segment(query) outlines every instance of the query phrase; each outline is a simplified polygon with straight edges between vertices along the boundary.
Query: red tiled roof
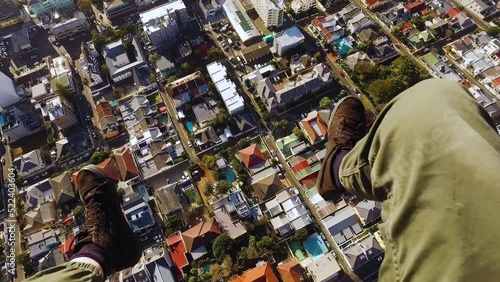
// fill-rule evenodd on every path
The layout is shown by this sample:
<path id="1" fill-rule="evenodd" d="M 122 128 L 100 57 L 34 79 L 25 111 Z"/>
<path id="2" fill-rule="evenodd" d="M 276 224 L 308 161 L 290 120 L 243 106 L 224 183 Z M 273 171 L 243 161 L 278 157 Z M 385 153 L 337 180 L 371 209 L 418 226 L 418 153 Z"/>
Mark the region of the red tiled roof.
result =
<path id="1" fill-rule="evenodd" d="M 73 250 L 71 249 L 71 245 L 74 239 L 75 236 L 72 232 L 66 239 L 64 243 L 64 244 L 61 245 L 60 250 L 65 254 L 69 261 L 73 255 Z"/>
<path id="2" fill-rule="evenodd" d="M 402 27 L 401 26 L 401 31 L 404 32 L 406 31 L 414 28 L 414 25 L 409 21 L 405 23 L 404 23 Z"/>
<path id="3" fill-rule="evenodd" d="M 96 106 L 96 111 L 100 120 L 105 117 L 112 116 L 113 116 L 112 108 L 111 107 L 109 102 L 105 101 L 99 101 L 97 105 Z"/>
<path id="4" fill-rule="evenodd" d="M 380 1 L 378 0 L 365 0 L 365 2 L 366 2 L 368 6 L 372 6 L 376 4 L 378 4 L 376 3 Z"/>
<path id="5" fill-rule="evenodd" d="M 231 282 L 278 282 L 278 280 L 269 262 L 266 262 L 266 263 L 260 266 L 254 268 L 246 272 L 239 276 L 231 278 Z"/>
<path id="6" fill-rule="evenodd" d="M 181 235 L 180 233 L 175 233 L 167 238 L 167 242 L 170 252 L 173 261 L 177 269 L 178 275 L 181 279 L 184 275 L 184 273 L 182 269 L 182 268 L 188 265 L 189 263 L 186 256 L 186 248 Z"/>
<path id="7" fill-rule="evenodd" d="M 125 181 L 138 176 L 138 170 L 130 150 L 128 146 L 123 147 L 115 150 L 114 153 L 120 177 L 121 181 Z"/>
<path id="8" fill-rule="evenodd" d="M 456 8 L 451 8 L 448 12 L 449 17 L 453 18 L 454 17 L 461 12 L 458 8 L 454 7 Z"/>
<path id="9" fill-rule="evenodd" d="M 304 185 L 308 185 L 307 184 L 312 182 L 316 182 L 319 174 L 319 172 L 315 172 L 311 174 L 306 176 L 300 180 L 300 183 Z"/>
<path id="10" fill-rule="evenodd" d="M 96 166 L 100 167 L 109 178 L 116 181 L 117 182 L 119 181 L 117 165 L 114 159 L 109 158 L 107 159 Z"/>
<path id="11" fill-rule="evenodd" d="M 304 160 L 298 163 L 294 166 L 292 167 L 292 171 L 295 173 L 297 173 L 310 165 L 308 164 L 307 160 Z"/>
<path id="12" fill-rule="evenodd" d="M 278 265 L 277 269 L 283 281 L 284 282 L 298 282 L 302 281 L 301 267 L 297 259 L 295 258 L 294 258 L 283 264 Z"/>
<path id="13" fill-rule="evenodd" d="M 244 164 L 247 168 L 250 168 L 263 162 L 266 160 L 263 154 L 260 150 L 257 144 L 252 144 L 250 146 L 239 151 L 240 157 L 241 157 Z"/>
<path id="14" fill-rule="evenodd" d="M 412 2 L 406 5 L 406 9 L 407 9 L 409 13 L 413 14 L 421 11 L 425 9 L 426 9 L 426 7 L 424 3 L 420 1 L 414 1 L 416 2 Z"/>
<path id="15" fill-rule="evenodd" d="M 313 20 L 312 24 L 316 26 L 317 26 L 326 21 L 326 18 L 324 17 L 317 17 L 317 18 Z"/>
<path id="16" fill-rule="evenodd" d="M 496 87 L 500 87 L 500 77 L 495 78 L 497 79 L 492 80 L 492 82 Z"/>
<path id="17" fill-rule="evenodd" d="M 421 15 L 426 15 L 430 13 L 431 12 L 427 9 L 425 9 L 421 11 Z"/>

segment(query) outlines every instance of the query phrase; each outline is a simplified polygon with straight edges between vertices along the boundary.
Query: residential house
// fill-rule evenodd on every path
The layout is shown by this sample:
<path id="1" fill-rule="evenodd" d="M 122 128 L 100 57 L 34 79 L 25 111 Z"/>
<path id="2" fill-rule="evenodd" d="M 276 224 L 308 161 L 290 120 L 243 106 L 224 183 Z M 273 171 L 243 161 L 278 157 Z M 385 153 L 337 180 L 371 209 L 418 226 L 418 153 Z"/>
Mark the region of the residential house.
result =
<path id="1" fill-rule="evenodd" d="M 313 219 L 306 208 L 299 195 L 297 188 L 292 187 L 281 191 L 271 200 L 267 201 L 265 204 L 266 210 L 265 212 L 270 219 L 271 225 L 278 236 L 283 237 L 289 235 L 298 230 L 312 223 Z"/>
<path id="2" fill-rule="evenodd" d="M 116 136 L 120 133 L 117 124 L 117 120 L 115 116 L 111 107 L 110 103 L 103 98 L 96 102 L 97 120 L 98 118 L 100 128 L 105 139 L 110 139 Z"/>
<path id="3" fill-rule="evenodd" d="M 13 164 L 16 168 L 18 173 L 19 173 L 23 176 L 28 175 L 34 172 L 44 169 L 46 165 L 45 164 L 41 157 L 39 148 L 37 149 L 29 152 L 21 156 L 14 159 Z"/>
<path id="4" fill-rule="evenodd" d="M 149 278 L 156 282 L 176 282 L 176 276 L 175 271 L 172 267 L 172 260 L 169 254 L 161 247 L 153 247 L 144 251 L 143 262 L 148 274 L 149 274 Z"/>
<path id="5" fill-rule="evenodd" d="M 369 27 L 373 25 L 373 24 L 369 17 L 368 17 L 363 13 L 361 12 L 351 19 L 347 21 L 347 27 L 351 33 L 352 34 L 353 34 L 361 30 Z"/>
<path id="6" fill-rule="evenodd" d="M 196 145 L 200 147 L 205 148 L 211 147 L 221 142 L 221 140 L 215 131 L 214 127 L 209 126 L 198 130 L 194 132 L 194 140 Z"/>
<path id="7" fill-rule="evenodd" d="M 389 2 L 388 0 L 365 0 L 362 2 L 369 10 L 375 9 Z"/>
<path id="8" fill-rule="evenodd" d="M 360 220 L 363 225 L 364 226 L 368 226 L 379 221 L 381 216 L 381 211 L 382 207 L 380 202 L 376 201 L 366 200 L 362 200 L 364 201 L 359 202 L 354 208 Z"/>
<path id="9" fill-rule="evenodd" d="M 440 38 L 451 37 L 453 33 L 451 29 L 450 24 L 447 20 L 440 20 L 440 21 L 429 26 L 427 30 L 431 33 L 434 38 Z"/>
<path id="10" fill-rule="evenodd" d="M 118 167 L 119 177 L 121 181 L 126 181 L 131 180 L 139 176 L 139 173 L 133 156 L 131 150 L 129 146 L 126 145 L 122 147 L 114 150 L 114 154 L 116 162 Z"/>
<path id="11" fill-rule="evenodd" d="M 69 172 L 66 171 L 58 175 L 49 179 L 49 182 L 52 188 L 54 194 L 54 198 L 57 206 L 63 206 L 68 203 L 75 199 L 75 195 L 72 184 L 71 180 L 71 176 Z"/>
<path id="12" fill-rule="evenodd" d="M 76 124 L 77 120 L 73 107 L 73 106 L 69 101 L 62 97 L 58 96 L 48 100 L 42 108 L 41 107 L 42 114 L 47 122 L 51 122 L 55 125 L 61 129 L 67 129 L 71 127 Z"/>
<path id="13" fill-rule="evenodd" d="M 30 257 L 34 259 L 38 259 L 42 257 L 48 253 L 48 248 L 45 246 L 49 245 L 54 244 L 61 241 L 61 236 L 59 230 L 47 229 L 40 229 L 26 235 L 25 239 L 27 247 L 27 249 L 30 253 Z"/>
<path id="14" fill-rule="evenodd" d="M 132 230 L 135 234 L 140 235 L 156 225 L 153 215 L 152 211 L 149 206 L 141 195 L 136 193 L 127 196 L 122 206 L 126 219 Z"/>
<path id="15" fill-rule="evenodd" d="M 111 158 L 107 158 L 107 159 L 97 165 L 99 167 L 105 172 L 106 176 L 108 176 L 109 179 L 116 183 L 120 181 L 118 174 L 118 168 L 115 160 Z"/>
<path id="16" fill-rule="evenodd" d="M 313 63 L 313 59 L 307 54 L 301 56 L 300 57 L 295 55 L 291 57 L 290 63 L 290 67 L 292 74 L 293 75 L 294 75 L 300 72 L 305 69 L 307 69 L 311 67 Z"/>
<path id="17" fill-rule="evenodd" d="M 333 252 L 330 252 L 320 258 L 319 259 L 308 264 L 306 268 L 308 272 L 311 276 L 314 282 L 323 282 L 336 281 L 342 271 L 337 261 Z"/>
<path id="18" fill-rule="evenodd" d="M 469 17 L 463 12 L 462 12 L 457 8 L 451 8 L 448 12 L 448 16 L 449 16 L 451 20 L 450 21 L 451 27 L 455 29 L 455 28 L 459 30 L 464 29 L 470 28 L 476 26 L 476 25 L 473 20 Z"/>
<path id="19" fill-rule="evenodd" d="M 102 91 L 110 87 L 111 85 L 108 80 L 107 76 L 102 73 L 100 61 L 102 58 L 98 51 L 95 48 L 92 42 L 91 41 L 87 42 L 81 42 L 81 52 L 80 57 L 76 64 L 77 64 L 77 69 L 82 79 L 84 86 L 88 87 L 92 96 L 96 96 L 100 95 L 100 91 Z"/>
<path id="20" fill-rule="evenodd" d="M 304 281 L 304 274 L 301 266 L 296 258 L 291 258 L 293 259 L 288 259 L 285 261 L 280 262 L 277 267 L 278 273 L 280 274 L 282 281 L 287 282 L 299 282 Z"/>
<path id="21" fill-rule="evenodd" d="M 344 61 L 348 65 L 350 69 L 354 70 L 355 67 L 357 63 L 362 62 L 371 62 L 370 58 L 366 53 L 359 51 L 358 51 L 346 57 Z"/>
<path id="22" fill-rule="evenodd" d="M 362 42 L 372 42 L 376 39 L 380 37 L 380 34 L 370 28 L 366 29 L 364 29 L 358 32 L 357 35 L 358 39 Z"/>
<path id="23" fill-rule="evenodd" d="M 296 154 L 300 153 L 300 151 L 293 151 L 293 148 L 302 147 L 303 144 L 305 144 L 304 142 L 299 140 L 299 138 L 293 133 L 290 135 L 276 140 L 276 144 L 281 153 L 284 157 L 284 158 L 288 158 Z"/>
<path id="24" fill-rule="evenodd" d="M 198 128 L 203 128 L 209 125 L 209 122 L 215 118 L 219 110 L 218 107 L 214 106 L 214 107 L 210 106 L 210 104 L 209 104 L 205 102 L 192 106 L 192 110 L 194 114 L 198 124 Z"/>
<path id="25" fill-rule="evenodd" d="M 254 190 L 254 193 L 257 198 L 259 202 L 263 202 L 267 201 L 275 196 L 279 192 L 285 188 L 284 184 L 281 180 L 277 169 L 273 168 L 269 168 L 253 176 L 252 179 L 251 185 Z"/>
<path id="26" fill-rule="evenodd" d="M 358 217 L 356 215 L 354 211 L 350 206 L 347 206 L 335 212 L 335 213 L 326 217 L 322 219 L 322 223 L 329 232 L 333 239 L 338 245 L 342 244 L 358 235 L 362 233 L 362 229 L 358 221 Z"/>
<path id="27" fill-rule="evenodd" d="M 299 125 L 304 132 L 306 137 L 311 144 L 315 144 L 325 139 L 327 132 L 328 127 L 326 123 L 318 113 L 318 111 L 311 111 L 305 118 L 300 121 Z"/>
<path id="28" fill-rule="evenodd" d="M 290 6 L 295 13 L 298 14 L 308 11 L 316 7 L 316 1 L 312 0 L 293 0 Z"/>
<path id="29" fill-rule="evenodd" d="M 453 3 L 451 1 L 431 0 L 427 0 L 426 3 L 427 3 L 427 7 L 434 11 L 440 17 L 445 15 L 450 9 L 454 7 Z"/>
<path id="30" fill-rule="evenodd" d="M 496 54 L 500 53 L 500 41 L 498 38 L 494 38 L 481 48 L 483 50 L 490 56 L 494 56 Z"/>
<path id="31" fill-rule="evenodd" d="M 215 85 L 228 111 L 231 115 L 242 112 L 244 110 L 244 106 L 245 102 L 241 95 L 237 91 L 235 84 L 228 77 L 227 71 L 225 66 L 218 62 L 214 62 L 206 66 L 208 72 L 211 79 Z"/>
<path id="32" fill-rule="evenodd" d="M 377 241 L 373 236 L 367 236 L 367 237 L 357 242 L 342 250 L 347 260 L 346 260 L 352 270 L 360 276 L 364 276 L 378 270 L 384 256 L 384 251 L 380 245 Z"/>
<path id="33" fill-rule="evenodd" d="M 258 81 L 256 88 L 258 94 L 262 99 L 267 109 L 271 112 L 275 112 L 296 101 L 303 96 L 307 94 L 316 92 L 333 81 L 332 75 L 327 67 L 322 63 L 320 63 L 308 70 L 289 77 L 281 77 L 273 79 L 269 77 Z"/>
<path id="34" fill-rule="evenodd" d="M 498 11 L 497 7 L 495 6 L 493 1 L 471 0 L 458 0 L 459 3 L 464 6 L 466 10 L 470 12 L 476 16 L 482 19 L 487 16 L 493 14 Z"/>
<path id="35" fill-rule="evenodd" d="M 461 77 L 454 69 L 450 68 L 449 64 L 442 60 L 438 54 L 433 52 L 430 52 L 421 57 L 421 58 L 424 63 L 438 76 L 445 79 L 453 80 L 458 82 L 462 79 Z"/>
<path id="36" fill-rule="evenodd" d="M 54 194 L 51 186 L 48 179 L 42 181 L 34 184 L 25 189 L 25 200 L 26 206 L 28 210 L 35 208 L 39 206 L 43 203 L 50 200 L 54 199 Z"/>
<path id="37" fill-rule="evenodd" d="M 176 183 L 172 183 L 161 187 L 154 190 L 155 201 L 161 215 L 165 217 L 177 211 L 182 210 L 182 207 L 180 203 L 178 195 L 175 193 L 175 189 L 178 184 Z M 176 231 L 178 230 L 173 230 Z"/>
<path id="38" fill-rule="evenodd" d="M 275 35 L 273 48 L 278 55 L 281 56 L 299 46 L 304 42 L 305 38 L 299 29 L 295 26 L 283 30 L 283 31 Z"/>
<path id="39" fill-rule="evenodd" d="M 310 25 L 310 29 L 317 38 L 321 40 L 325 44 L 331 44 L 336 40 L 344 36 L 345 34 L 344 30 L 341 25 L 337 24 L 337 19 L 335 15 L 330 15 L 328 16 L 321 16 L 314 19 Z"/>
<path id="40" fill-rule="evenodd" d="M 43 129 L 42 116 L 40 109 L 34 109 L 29 101 L 25 101 L 2 109 L 1 114 L 3 117 L 3 124 L 0 126 L 2 130 L 3 139 L 5 139 L 8 143 L 16 141 L 33 134 Z M 1 85 L 6 87 L 6 83 Z M 6 92 L 1 92 L 6 96 Z"/>
<path id="41" fill-rule="evenodd" d="M 208 86 L 200 71 L 194 73 L 178 79 L 167 85 L 167 92 L 173 103 L 176 108 L 178 108 L 191 101 L 191 99 L 195 99 L 199 98 L 208 93 Z"/>
<path id="42" fill-rule="evenodd" d="M 64 255 L 64 253 L 59 249 L 61 248 L 56 248 L 51 250 L 50 250 L 48 254 L 47 254 L 39 260 L 38 261 L 38 270 L 42 271 L 43 270 L 65 263 L 67 260 Z"/>
<path id="43" fill-rule="evenodd" d="M 276 276 L 270 263 L 268 262 L 259 262 L 256 267 L 249 270 L 238 276 L 230 278 L 230 282 L 254 282 L 258 281 L 273 282 L 278 282 L 278 278 Z"/>
<path id="44" fill-rule="evenodd" d="M 76 12 L 74 17 L 70 19 L 50 26 L 50 30 L 53 36 L 54 35 L 56 39 L 61 40 L 78 34 L 86 33 L 90 28 L 90 24 L 87 18 L 83 12 Z"/>
<path id="45" fill-rule="evenodd" d="M 243 134 L 252 130 L 256 129 L 258 125 L 254 117 L 249 113 L 239 113 L 239 114 L 231 116 L 231 118 L 229 122 L 229 128 L 231 132 L 231 133 L 235 138 Z"/>
<path id="46" fill-rule="evenodd" d="M 409 15 L 413 15 L 418 14 L 418 15 L 427 8 L 425 3 L 421 1 L 417 0 L 418 1 L 409 2 L 409 3 L 405 5 L 405 10 Z"/>
<path id="47" fill-rule="evenodd" d="M 217 2 L 219 1 L 213 0 L 200 0 L 199 2 L 199 6 L 201 10 L 203 13 L 205 20 L 210 21 L 211 18 L 215 16 L 221 11 L 222 5 Z"/>
<path id="48" fill-rule="evenodd" d="M 465 36 L 453 42 L 448 46 L 450 46 L 452 51 L 459 56 L 463 56 L 463 53 L 468 51 L 474 49 L 474 45 L 473 44 L 474 42 L 472 38 L 468 36 Z"/>
<path id="49" fill-rule="evenodd" d="M 231 191 L 231 192 L 215 202 L 211 204 L 214 211 L 215 217 L 220 226 L 221 230 L 229 235 L 234 240 L 238 241 L 243 238 L 247 233 L 246 229 L 241 220 L 251 217 L 251 214 L 249 206 L 245 197 L 241 190 Z"/>
<path id="50" fill-rule="evenodd" d="M 177 277 L 181 281 L 185 274 L 189 273 L 190 266 L 189 261 L 187 257 L 187 251 L 186 246 L 183 240 L 183 238 L 180 232 L 176 232 L 167 238 L 167 243 L 169 252 L 176 267 Z"/>
<path id="51" fill-rule="evenodd" d="M 376 64 L 380 64 L 395 58 L 400 55 L 399 54 L 393 46 L 394 45 L 390 44 L 386 43 L 387 44 L 382 44 L 374 46 L 375 47 L 370 48 L 369 53 L 371 61 Z"/>
<path id="52" fill-rule="evenodd" d="M 288 159 L 288 163 L 296 179 L 302 184 L 306 186 L 311 183 L 315 183 L 317 179 L 321 165 L 321 161 L 309 150 L 307 150 Z"/>
<path id="53" fill-rule="evenodd" d="M 255 44 L 254 44 L 242 49 L 241 51 L 241 55 L 246 63 L 249 64 L 254 61 L 257 60 L 262 59 L 266 57 L 271 57 L 271 49 L 267 43 L 265 42 L 260 42 Z"/>
<path id="54" fill-rule="evenodd" d="M 261 151 L 257 144 L 253 144 L 239 151 L 239 157 L 247 169 L 248 169 L 252 172 L 255 173 L 263 169 L 268 166 L 268 162 L 266 158 L 262 152 Z"/>
<path id="55" fill-rule="evenodd" d="M 133 78 L 135 83 L 139 85 L 137 80 L 143 70 L 149 68 L 144 54 L 141 45 L 136 37 L 132 37 L 131 39 L 115 41 L 104 46 L 101 53 L 104 58 L 111 77 L 114 82 L 119 82 L 129 78 Z"/>
<path id="56" fill-rule="evenodd" d="M 167 80 L 170 75 L 176 70 L 175 65 L 173 61 L 170 57 L 162 56 L 161 56 L 159 60 L 156 62 L 154 64 L 156 68 L 155 70 L 157 74 L 161 81 L 163 81 Z"/>
<path id="57" fill-rule="evenodd" d="M 35 207 L 30 211 L 24 214 L 24 220 L 26 224 L 23 230 L 24 233 L 36 230 L 54 224 L 57 218 L 55 201 L 52 199 L 50 199 L 40 203 L 37 207 Z"/>
<path id="58" fill-rule="evenodd" d="M 222 231 L 217 221 L 216 220 L 212 220 L 207 222 L 202 222 L 183 232 L 182 237 L 186 247 L 186 251 L 190 253 L 193 260 L 197 260 L 206 254 L 210 248 L 208 248 L 218 236 L 222 234 Z"/>

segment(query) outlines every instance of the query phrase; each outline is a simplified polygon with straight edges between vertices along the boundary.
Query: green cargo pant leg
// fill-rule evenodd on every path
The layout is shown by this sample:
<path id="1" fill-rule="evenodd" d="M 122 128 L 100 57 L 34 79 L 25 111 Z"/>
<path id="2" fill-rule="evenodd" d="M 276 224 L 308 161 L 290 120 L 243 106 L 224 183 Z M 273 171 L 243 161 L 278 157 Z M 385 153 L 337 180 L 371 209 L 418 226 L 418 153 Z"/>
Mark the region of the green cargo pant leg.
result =
<path id="1" fill-rule="evenodd" d="M 74 282 L 100 282 L 104 281 L 101 271 L 94 266 L 86 263 L 80 262 L 66 262 L 66 263 L 44 270 L 25 280 L 25 281 L 30 282 Z"/>
<path id="2" fill-rule="evenodd" d="M 500 226 L 498 222 L 498 212 L 500 208 L 500 139 L 488 115 L 481 106 L 476 103 L 460 85 L 450 81 L 433 79 L 424 81 L 405 91 L 386 106 L 368 133 L 343 160 L 340 171 L 340 180 L 349 192 L 364 198 L 382 201 L 382 222 L 379 226 L 385 240 L 386 252 L 380 273 L 380 282 L 409 281 L 496 281 L 500 275 Z"/>

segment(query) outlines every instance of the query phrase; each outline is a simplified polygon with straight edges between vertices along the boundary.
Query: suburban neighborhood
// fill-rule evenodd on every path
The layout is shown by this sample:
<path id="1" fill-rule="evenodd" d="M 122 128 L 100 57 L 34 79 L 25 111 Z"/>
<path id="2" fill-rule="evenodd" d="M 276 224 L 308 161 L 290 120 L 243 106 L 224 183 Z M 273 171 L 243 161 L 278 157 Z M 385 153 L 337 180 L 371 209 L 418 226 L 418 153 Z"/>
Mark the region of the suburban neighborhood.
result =
<path id="1" fill-rule="evenodd" d="M 377 281 L 385 251 L 384 234 L 378 229 L 382 221 L 382 204 L 345 193 L 333 201 L 322 198 L 316 185 L 321 165 L 327 154 L 329 117 L 339 99 L 349 96 L 359 97 L 367 111 L 366 120 L 370 126 L 387 103 L 406 89 L 425 79 L 440 78 L 459 82 L 492 118 L 500 134 L 500 2 L 495 0 L 286 0 L 0 0 L 0 149 L 2 173 L 0 217 L 0 281 L 21 281 L 43 270 L 69 261 L 74 254 L 70 245 L 85 223 L 85 208 L 78 191 L 77 172 L 90 163 L 98 166 L 116 183 L 122 211 L 143 252 L 136 266 L 111 274 L 105 281 L 181 281 L 282 282 Z M 15 271 L 9 271 L 8 255 L 15 253 Z M 15 202 L 15 211 L 9 211 L 9 202 Z M 12 249 L 8 238 L 15 238 Z"/>

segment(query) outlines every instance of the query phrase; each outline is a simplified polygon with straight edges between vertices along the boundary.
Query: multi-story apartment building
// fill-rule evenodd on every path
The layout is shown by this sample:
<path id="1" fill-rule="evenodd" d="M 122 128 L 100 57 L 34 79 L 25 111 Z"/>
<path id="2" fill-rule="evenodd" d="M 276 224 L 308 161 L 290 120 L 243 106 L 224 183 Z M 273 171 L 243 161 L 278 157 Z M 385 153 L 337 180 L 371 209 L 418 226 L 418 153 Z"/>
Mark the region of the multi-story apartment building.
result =
<path id="1" fill-rule="evenodd" d="M 19 7 L 16 6 L 12 1 L 13 0 L 0 0 L 0 28 L 1 28 L 13 25 L 22 22 L 22 14 L 20 11 Z"/>
<path id="2" fill-rule="evenodd" d="M 41 115 L 39 110 L 34 110 L 34 112 L 28 102 L 28 106 L 24 107 L 20 105 L 13 106 L 6 108 L 1 112 L 2 122 L 1 126 L 3 135 L 7 137 L 9 142 L 13 142 L 22 138 L 30 135 L 42 129 L 42 122 Z"/>
<path id="3" fill-rule="evenodd" d="M 0 107 L 5 108 L 20 101 L 22 98 L 18 93 L 14 84 L 13 80 L 6 75 L 4 73 L 0 72 Z"/>
<path id="4" fill-rule="evenodd" d="M 284 10 L 284 3 L 280 0 L 251 0 L 251 1 L 255 8 L 259 16 L 263 21 L 266 27 L 278 27 L 282 26 L 283 22 Z"/>
<path id="5" fill-rule="evenodd" d="M 70 102 L 61 97 L 54 97 L 46 102 L 45 106 L 42 108 L 42 112 L 46 120 L 50 121 L 60 128 L 65 129 L 70 127 L 76 123 L 77 121 L 76 117 L 74 113 L 73 108 Z"/>
<path id="6" fill-rule="evenodd" d="M 104 4 L 106 16 L 111 22 L 116 19 L 121 19 L 126 16 L 128 16 L 136 11 L 136 6 L 134 0 L 114 0 L 116 1 L 108 2 L 104 2 Z"/>
<path id="7" fill-rule="evenodd" d="M 59 40 L 78 34 L 84 33 L 88 31 L 90 27 L 90 23 L 82 12 L 77 12 L 75 17 L 63 22 L 58 23 L 51 26 L 50 29 L 53 35 Z"/>
<path id="8" fill-rule="evenodd" d="M 163 46 L 167 46 L 174 41 L 179 38 L 179 27 L 188 22 L 189 18 L 185 4 L 180 0 L 168 3 L 147 11 L 140 14 L 140 19 L 143 24 L 143 30 L 147 35 L 150 42 L 153 47 L 158 48 Z"/>
<path id="9" fill-rule="evenodd" d="M 30 0 L 32 1 L 28 1 L 28 7 L 35 16 L 39 17 L 53 11 L 75 8 L 75 1 L 71 0 Z"/>
<path id="10" fill-rule="evenodd" d="M 290 5 L 294 12 L 298 14 L 309 10 L 316 7 L 316 1 L 314 0 L 293 0 L 291 4 L 292 5 Z"/>

